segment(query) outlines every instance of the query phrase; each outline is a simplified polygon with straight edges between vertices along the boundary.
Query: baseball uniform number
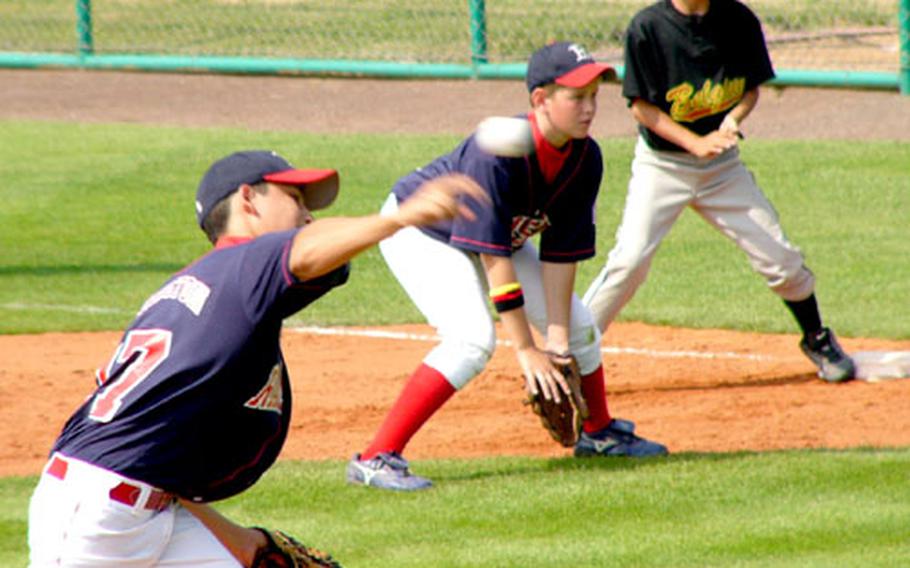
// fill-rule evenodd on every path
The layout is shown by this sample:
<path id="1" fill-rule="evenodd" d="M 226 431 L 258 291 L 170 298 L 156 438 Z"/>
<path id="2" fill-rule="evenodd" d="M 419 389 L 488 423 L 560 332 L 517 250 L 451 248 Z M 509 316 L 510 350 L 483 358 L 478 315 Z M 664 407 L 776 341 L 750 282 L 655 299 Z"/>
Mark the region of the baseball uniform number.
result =
<path id="1" fill-rule="evenodd" d="M 120 408 L 125 397 L 160 365 L 169 354 L 172 340 L 172 331 L 157 329 L 144 330 L 138 329 L 130 332 L 115 354 L 107 369 L 108 371 L 119 364 L 124 364 L 132 360 L 122 372 L 117 380 L 98 393 L 88 415 L 94 420 L 100 422 L 109 422 Z M 103 372 L 98 375 L 100 384 L 108 383 L 108 372 Z"/>

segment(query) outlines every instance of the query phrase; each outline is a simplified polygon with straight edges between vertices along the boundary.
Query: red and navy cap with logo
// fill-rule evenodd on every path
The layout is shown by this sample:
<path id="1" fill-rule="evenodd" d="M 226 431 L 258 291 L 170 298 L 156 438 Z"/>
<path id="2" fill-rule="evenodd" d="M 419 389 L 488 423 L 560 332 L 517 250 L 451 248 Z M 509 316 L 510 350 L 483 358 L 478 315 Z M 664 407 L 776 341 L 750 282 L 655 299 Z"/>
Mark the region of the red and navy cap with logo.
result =
<path id="1" fill-rule="evenodd" d="M 547 45 L 533 53 L 527 66 L 526 81 L 529 92 L 537 88 L 553 83 L 567 87 L 581 88 L 603 74 L 614 71 L 613 67 L 604 63 L 596 62 L 590 54 L 580 45 L 572 42 L 556 42 Z"/>
<path id="2" fill-rule="evenodd" d="M 202 226 L 203 222 L 216 204 L 233 193 L 243 184 L 254 185 L 265 181 L 302 187 L 306 208 L 312 211 L 327 208 L 335 199 L 339 189 L 339 179 L 337 171 L 332 169 L 296 169 L 284 158 L 272 151 L 262 150 L 236 152 L 213 163 L 203 177 L 197 189 L 195 205 L 198 223 Z"/>

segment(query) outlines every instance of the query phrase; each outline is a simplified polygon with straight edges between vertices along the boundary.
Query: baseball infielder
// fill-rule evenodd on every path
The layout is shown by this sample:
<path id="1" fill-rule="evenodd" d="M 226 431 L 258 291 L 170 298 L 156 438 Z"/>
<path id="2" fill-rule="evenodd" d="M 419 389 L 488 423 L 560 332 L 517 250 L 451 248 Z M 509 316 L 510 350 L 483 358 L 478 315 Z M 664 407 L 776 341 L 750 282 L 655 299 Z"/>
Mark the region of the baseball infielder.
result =
<path id="1" fill-rule="evenodd" d="M 786 239 L 776 212 L 740 159 L 737 145 L 741 124 L 757 104 L 760 84 L 775 77 L 758 18 L 737 0 L 661 0 L 634 16 L 626 33 L 624 92 L 641 132 L 635 151 L 624 213 L 605 267 L 593 282 L 582 300 L 592 309 L 600 329 L 604 331 L 645 280 L 654 254 L 682 211 L 689 206 L 746 253 L 754 270 L 764 277 L 770 289 L 781 297 L 794 315 L 802 331 L 801 349 L 817 365 L 821 378 L 834 382 L 853 378 L 854 362 L 840 348 L 832 331 L 823 326 L 814 291 L 815 280 L 798 249 Z"/>
<path id="2" fill-rule="evenodd" d="M 382 211 L 391 216 L 411 199 L 415 186 L 448 172 L 461 172 L 474 178 L 489 195 L 494 206 L 474 219 L 403 231 L 379 245 L 389 268 L 442 339 L 414 371 L 371 444 L 347 465 L 348 482 L 386 489 L 417 490 L 431 486 L 429 479 L 412 474 L 401 453 L 411 437 L 457 391 L 483 370 L 497 345 L 494 323 L 489 311 L 491 301 L 513 343 L 530 392 L 542 391 L 546 397 L 557 396 L 563 386 L 546 352 L 574 354 L 583 376 L 581 386 L 590 414 L 575 450 L 576 455 L 656 456 L 667 452 L 664 446 L 634 435 L 631 422 L 613 419 L 607 409 L 598 330 L 594 327 L 591 315 L 572 292 L 577 262 L 594 255 L 595 228 L 593 209 L 603 173 L 599 146 L 587 133 L 594 118 L 601 75 L 609 70 L 576 44 L 561 41 L 534 52 L 528 64 L 527 83 L 533 110 L 525 115 L 534 131 L 536 153 L 526 157 L 500 157 L 483 152 L 472 135 L 450 152 L 398 180 Z M 546 345 L 537 345 L 530 330 L 532 324 L 545 339 Z M 539 250 L 529 239 L 540 233 Z"/>

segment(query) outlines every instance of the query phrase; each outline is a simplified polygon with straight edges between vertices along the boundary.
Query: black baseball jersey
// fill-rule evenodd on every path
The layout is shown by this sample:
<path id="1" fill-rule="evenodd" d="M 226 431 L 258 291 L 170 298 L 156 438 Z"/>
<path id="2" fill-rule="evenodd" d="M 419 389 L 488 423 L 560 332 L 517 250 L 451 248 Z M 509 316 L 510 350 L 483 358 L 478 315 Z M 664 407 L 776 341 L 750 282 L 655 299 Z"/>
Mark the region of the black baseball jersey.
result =
<path id="1" fill-rule="evenodd" d="M 480 149 L 472 134 L 451 152 L 412 172 L 398 181 L 392 190 L 400 202 L 404 201 L 425 181 L 450 172 L 459 172 L 472 177 L 490 196 L 493 206 L 477 210 L 477 220 L 460 219 L 420 229 L 430 236 L 462 250 L 499 256 L 509 256 L 535 234 L 540 233 L 539 258 L 544 261 L 561 263 L 576 262 L 595 255 L 595 232 L 594 209 L 603 171 L 601 150 L 591 137 L 570 140 L 567 154 L 553 181 L 544 180 L 537 154 L 516 158 L 494 156 Z"/>
<path id="2" fill-rule="evenodd" d="M 675 121 L 701 135 L 707 134 L 719 127 L 724 117 L 742 98 L 743 94 L 775 76 L 759 20 L 749 8 L 736 0 L 712 0 L 708 12 L 702 16 L 683 15 L 673 7 L 671 0 L 661 0 L 636 14 L 629 25 L 626 37 L 623 94 L 631 103 L 636 99 L 642 99 L 662 109 Z M 682 151 L 682 149 L 640 125 L 640 132 L 650 147 L 659 150 Z"/>
<path id="3" fill-rule="evenodd" d="M 235 495 L 253 484 L 277 458 L 288 431 L 291 405 L 290 383 L 279 343 L 282 320 L 347 280 L 348 265 L 319 278 L 301 283 L 289 270 L 289 253 L 296 230 L 265 235 L 253 240 L 221 240 L 214 250 L 174 276 L 144 303 L 106 367 L 98 371 L 99 388 L 67 422 L 53 449 L 193 500 L 210 501 Z"/>

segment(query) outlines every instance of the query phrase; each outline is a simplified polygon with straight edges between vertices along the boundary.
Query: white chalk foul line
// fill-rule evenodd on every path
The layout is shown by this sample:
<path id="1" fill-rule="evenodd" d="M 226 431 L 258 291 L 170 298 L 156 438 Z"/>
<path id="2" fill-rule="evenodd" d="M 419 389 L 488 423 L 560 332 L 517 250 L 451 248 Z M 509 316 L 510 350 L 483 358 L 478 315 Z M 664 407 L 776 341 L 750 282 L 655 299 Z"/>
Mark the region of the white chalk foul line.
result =
<path id="1" fill-rule="evenodd" d="M 659 350 L 613 346 L 603 346 L 600 351 L 609 354 L 618 354 L 635 355 L 658 358 L 728 359 L 762 361 L 770 361 L 776 358 L 765 355 L 730 352 L 714 352 L 679 350 Z M 411 341 L 438 342 L 441 338 L 435 335 L 373 329 L 331 328 L 312 326 L 288 328 L 292 332 L 307 334 L 365 337 Z M 61 311 L 75 313 L 122 314 L 135 313 L 129 310 L 92 306 L 45 304 L 5 303 L 0 305 L 0 309 L 17 310 L 38 310 Z M 512 343 L 507 340 L 498 340 L 496 344 L 508 346 Z"/>
<path id="2" fill-rule="evenodd" d="M 641 349 L 637 348 L 612 346 L 605 346 L 600 350 L 604 353 L 637 355 L 658 358 L 732 359 L 760 361 L 770 361 L 776 358 L 767 355 L 749 354 L 733 352 L 714 352 Z M 411 341 L 438 342 L 441 338 L 436 335 L 369 329 L 333 328 L 328 328 L 313 326 L 287 328 L 291 331 L 304 334 L 364 337 Z M 497 344 L 507 346 L 512 344 L 507 340 L 497 340 Z"/>
<path id="3" fill-rule="evenodd" d="M 28 303 L 6 303 L 0 304 L 0 309 L 29 311 L 30 310 L 58 311 L 76 313 L 97 313 L 120 314 L 136 313 L 134 311 L 112 308 L 92 306 L 45 304 L 29 304 Z"/>

